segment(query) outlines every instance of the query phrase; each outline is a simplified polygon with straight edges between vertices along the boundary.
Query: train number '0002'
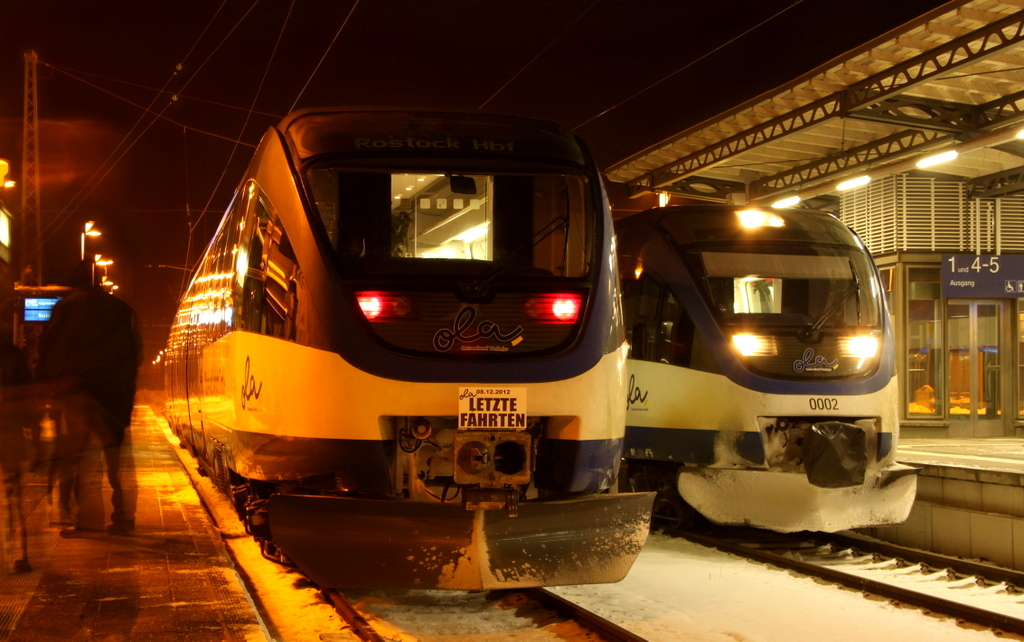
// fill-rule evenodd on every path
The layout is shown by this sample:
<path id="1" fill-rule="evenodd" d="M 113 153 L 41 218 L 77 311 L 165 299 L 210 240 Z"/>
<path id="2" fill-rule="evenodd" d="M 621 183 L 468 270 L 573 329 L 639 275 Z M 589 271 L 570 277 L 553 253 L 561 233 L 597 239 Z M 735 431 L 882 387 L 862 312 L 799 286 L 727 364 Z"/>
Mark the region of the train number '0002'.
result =
<path id="1" fill-rule="evenodd" d="M 831 411 L 840 409 L 838 399 L 834 398 L 809 398 L 809 405 L 811 410 L 827 410 Z"/>

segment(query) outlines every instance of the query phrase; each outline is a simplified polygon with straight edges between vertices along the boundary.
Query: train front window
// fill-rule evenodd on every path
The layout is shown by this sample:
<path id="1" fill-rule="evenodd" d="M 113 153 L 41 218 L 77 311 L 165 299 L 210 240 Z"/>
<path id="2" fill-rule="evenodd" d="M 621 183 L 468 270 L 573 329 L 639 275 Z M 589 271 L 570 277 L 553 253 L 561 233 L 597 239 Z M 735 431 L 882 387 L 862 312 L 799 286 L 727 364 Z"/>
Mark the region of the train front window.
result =
<path id="1" fill-rule="evenodd" d="M 589 270 L 592 230 L 586 215 L 588 205 L 584 180 L 573 174 L 516 174 L 468 172 L 363 171 L 350 168 L 314 167 L 308 175 L 320 216 L 336 253 L 344 261 L 357 263 L 362 273 L 479 274 L 501 265 L 503 274 L 525 276 L 583 277 Z"/>
<path id="2" fill-rule="evenodd" d="M 881 324 L 877 282 L 868 258 L 862 252 L 833 246 L 803 245 L 801 249 L 806 253 L 768 253 L 716 251 L 704 251 L 699 254 L 706 278 L 707 295 L 721 320 L 726 324 L 802 326 L 816 331 L 845 327 L 878 328 Z"/>

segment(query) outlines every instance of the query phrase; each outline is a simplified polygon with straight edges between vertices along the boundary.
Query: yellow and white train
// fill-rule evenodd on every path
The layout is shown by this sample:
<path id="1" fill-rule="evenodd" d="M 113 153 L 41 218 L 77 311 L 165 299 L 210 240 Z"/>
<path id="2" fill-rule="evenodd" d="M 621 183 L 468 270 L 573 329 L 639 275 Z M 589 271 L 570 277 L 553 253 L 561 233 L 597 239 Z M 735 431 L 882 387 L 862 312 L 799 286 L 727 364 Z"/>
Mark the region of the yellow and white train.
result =
<path id="1" fill-rule="evenodd" d="M 294 113 L 266 133 L 184 296 L 169 338 L 167 368 L 169 423 L 212 479 L 234 499 L 240 516 L 270 558 L 291 560 L 320 586 L 478 589 L 614 581 L 625 575 L 646 538 L 653 495 L 614 493 L 624 437 L 626 344 L 621 319 L 611 220 L 599 173 L 581 141 L 553 123 L 497 116 L 374 110 L 313 109 Z"/>

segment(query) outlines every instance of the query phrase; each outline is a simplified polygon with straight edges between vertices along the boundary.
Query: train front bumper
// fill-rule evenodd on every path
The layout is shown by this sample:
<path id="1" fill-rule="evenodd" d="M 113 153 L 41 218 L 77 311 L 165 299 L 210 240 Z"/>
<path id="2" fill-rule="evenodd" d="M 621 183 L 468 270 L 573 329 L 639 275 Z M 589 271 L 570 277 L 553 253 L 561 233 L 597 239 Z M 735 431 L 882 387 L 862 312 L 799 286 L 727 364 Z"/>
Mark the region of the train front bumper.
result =
<path id="1" fill-rule="evenodd" d="M 916 495 L 917 469 L 894 463 L 860 485 L 830 488 L 811 485 L 803 472 L 778 472 L 762 470 L 705 468 L 680 471 L 677 486 L 680 494 L 687 503 L 712 522 L 725 525 L 745 525 L 782 532 L 812 531 L 833 532 L 849 529 L 902 523 L 908 517 Z"/>
<path id="2" fill-rule="evenodd" d="M 625 576 L 647 539 L 654 493 L 624 493 L 556 501 L 520 502 L 517 517 L 507 517 L 503 511 L 466 510 L 462 505 L 295 495 L 272 495 L 269 508 L 270 531 L 274 542 L 313 582 L 324 588 L 404 588 L 482 590 L 573 584 L 617 582 Z"/>

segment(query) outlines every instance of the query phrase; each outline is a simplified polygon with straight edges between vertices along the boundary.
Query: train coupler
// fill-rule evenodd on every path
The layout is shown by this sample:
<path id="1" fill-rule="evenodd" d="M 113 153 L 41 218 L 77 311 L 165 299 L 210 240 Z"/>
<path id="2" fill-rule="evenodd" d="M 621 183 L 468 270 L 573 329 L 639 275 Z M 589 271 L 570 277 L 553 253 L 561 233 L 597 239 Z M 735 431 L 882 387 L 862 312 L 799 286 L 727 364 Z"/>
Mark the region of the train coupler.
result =
<path id="1" fill-rule="evenodd" d="M 511 488 L 496 489 L 488 488 L 462 488 L 463 506 L 468 510 L 505 510 L 506 516 L 515 518 L 518 514 L 518 502 L 519 494 L 517 489 Z"/>

